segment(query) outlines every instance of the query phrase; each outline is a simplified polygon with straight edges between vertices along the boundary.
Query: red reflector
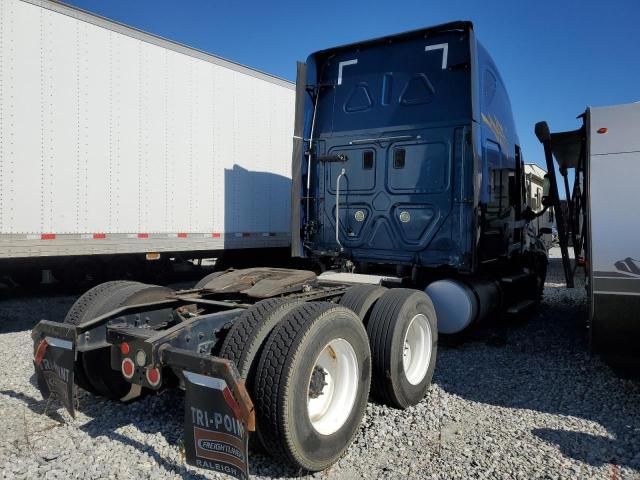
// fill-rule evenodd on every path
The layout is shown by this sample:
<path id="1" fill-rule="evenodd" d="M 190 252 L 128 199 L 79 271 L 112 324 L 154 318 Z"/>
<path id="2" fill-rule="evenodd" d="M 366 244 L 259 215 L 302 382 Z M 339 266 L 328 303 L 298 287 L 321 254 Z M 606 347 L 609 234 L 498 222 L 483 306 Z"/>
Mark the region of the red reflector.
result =
<path id="1" fill-rule="evenodd" d="M 187 233 L 178 233 L 177 236 L 179 238 L 187 238 Z"/>
<path id="2" fill-rule="evenodd" d="M 158 368 L 153 367 L 148 369 L 147 368 L 146 376 L 148 381 L 150 385 L 155 386 L 157 386 L 160 382 L 160 372 Z"/>
<path id="3" fill-rule="evenodd" d="M 149 237 L 149 234 L 147 233 L 138 233 L 137 236 L 137 238 L 141 239 L 145 239 Z"/>
<path id="4" fill-rule="evenodd" d="M 36 366 L 40 365 L 46 352 L 46 350 L 48 346 L 48 342 L 44 338 L 39 344 L 36 351 L 34 359 Z"/>
<path id="5" fill-rule="evenodd" d="M 233 411 L 237 419 L 238 418 L 242 418 L 242 413 L 239 405 L 236 401 L 228 387 L 225 387 L 223 391 L 223 396 L 226 402 Z"/>
<path id="6" fill-rule="evenodd" d="M 51 240 L 56 238 L 56 234 L 50 233 L 46 233 L 48 234 L 41 234 L 41 240 Z"/>
<path id="7" fill-rule="evenodd" d="M 212 238 L 220 238 L 221 236 L 221 234 L 219 233 L 212 233 Z"/>
<path id="8" fill-rule="evenodd" d="M 132 360 L 128 358 L 125 358 L 122 363 L 122 372 L 125 377 L 129 379 L 132 378 L 134 373 L 135 367 Z"/>
<path id="9" fill-rule="evenodd" d="M 604 127 L 600 128 L 597 131 L 598 134 L 606 134 L 608 131 L 608 129 Z"/>
<path id="10" fill-rule="evenodd" d="M 94 233 L 93 235 L 93 239 L 104 239 L 106 238 L 106 234 L 102 233 Z"/>
<path id="11" fill-rule="evenodd" d="M 130 350 L 128 343 L 124 342 L 121 344 L 120 345 L 120 350 L 123 355 L 125 355 L 129 354 Z"/>

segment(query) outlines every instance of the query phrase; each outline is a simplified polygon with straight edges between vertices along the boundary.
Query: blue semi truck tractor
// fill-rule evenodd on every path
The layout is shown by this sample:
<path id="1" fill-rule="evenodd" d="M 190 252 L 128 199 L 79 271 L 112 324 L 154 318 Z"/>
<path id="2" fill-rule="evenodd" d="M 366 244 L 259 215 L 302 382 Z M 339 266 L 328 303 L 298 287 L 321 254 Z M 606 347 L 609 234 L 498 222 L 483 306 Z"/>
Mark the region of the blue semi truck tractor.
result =
<path id="1" fill-rule="evenodd" d="M 39 388 L 45 398 L 56 397 L 73 415 L 77 407 L 77 388 L 126 403 L 173 386 L 185 390 L 185 454 L 190 464 L 247 478 L 249 438 L 274 456 L 308 472 L 325 469 L 340 458 L 357 434 L 370 392 L 379 401 L 398 408 L 407 408 L 423 400 L 435 369 L 438 333 L 458 333 L 496 310 L 518 312 L 535 304 L 540 295 L 546 269 L 546 254 L 540 241 L 526 232 L 532 213 L 524 204 L 523 164 L 505 87 L 492 60 L 476 39 L 470 22 L 457 22 L 316 52 L 298 66 L 292 188 L 292 255 L 309 257 L 323 274 L 310 270 L 266 267 L 213 272 L 190 289 L 181 291 L 129 281 L 113 281 L 96 286 L 77 299 L 62 323 L 43 320 L 33 329 L 34 362 Z"/>

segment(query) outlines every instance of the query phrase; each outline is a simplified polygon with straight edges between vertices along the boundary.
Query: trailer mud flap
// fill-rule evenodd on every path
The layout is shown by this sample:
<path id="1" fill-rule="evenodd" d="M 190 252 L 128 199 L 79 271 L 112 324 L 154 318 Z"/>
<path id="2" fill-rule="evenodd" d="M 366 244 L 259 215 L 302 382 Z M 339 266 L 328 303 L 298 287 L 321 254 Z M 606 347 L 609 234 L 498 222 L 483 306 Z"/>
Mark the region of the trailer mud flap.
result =
<path id="1" fill-rule="evenodd" d="M 74 327 L 69 325 L 46 321 L 42 321 L 32 330 L 32 337 L 34 341 L 34 366 L 39 390 L 45 400 L 57 399 L 64 405 L 72 417 L 75 418 L 75 402 L 74 368 L 76 349 L 76 332 Z"/>
<path id="2" fill-rule="evenodd" d="M 224 473 L 244 480 L 248 478 L 248 432 L 255 430 L 255 417 L 253 404 L 234 364 L 228 360 L 171 347 L 164 347 L 161 352 L 161 357 L 164 364 L 182 370 L 185 389 L 185 446 L 187 463 L 202 468 Z"/>

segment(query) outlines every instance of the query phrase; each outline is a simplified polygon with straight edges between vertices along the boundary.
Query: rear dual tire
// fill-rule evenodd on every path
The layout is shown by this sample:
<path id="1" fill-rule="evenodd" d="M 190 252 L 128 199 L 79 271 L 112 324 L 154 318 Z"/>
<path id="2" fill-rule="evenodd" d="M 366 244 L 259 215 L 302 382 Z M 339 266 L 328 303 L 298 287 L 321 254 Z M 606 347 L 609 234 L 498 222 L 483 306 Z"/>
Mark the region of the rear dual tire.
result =
<path id="1" fill-rule="evenodd" d="M 74 303 L 68 312 L 63 323 L 78 325 L 90 317 L 91 312 L 104 296 L 108 295 L 114 290 L 130 284 L 134 284 L 134 282 L 122 281 L 112 281 L 103 283 L 92 288 L 79 297 Z M 75 363 L 74 372 L 75 383 L 83 389 L 98 396 L 98 392 L 89 380 L 83 365 L 84 361 L 85 352 L 78 352 Z"/>
<path id="2" fill-rule="evenodd" d="M 349 288 L 341 298 L 339 304 L 350 309 L 356 313 L 366 327 L 369 320 L 370 315 L 374 305 L 379 299 L 388 289 L 384 287 L 376 285 L 356 285 Z"/>
<path id="3" fill-rule="evenodd" d="M 96 286 L 85 293 L 74 303 L 65 318 L 64 323 L 78 325 L 86 321 L 118 308 L 161 300 L 173 293 L 171 289 L 164 287 L 148 285 L 131 281 L 110 281 Z M 139 397 L 142 392 L 141 386 L 131 384 L 125 380 L 120 371 L 113 370 L 110 365 L 111 355 L 110 347 L 82 352 L 78 352 L 74 370 L 76 382 L 78 386 L 94 394 L 107 397 L 114 400 L 129 401 Z"/>
<path id="4" fill-rule="evenodd" d="M 437 351 L 437 331 L 435 310 L 430 299 L 424 292 L 412 289 L 396 288 L 385 292 L 375 304 L 371 312 L 367 328 L 373 360 L 373 371 L 372 392 L 377 399 L 393 407 L 404 409 L 419 403 L 425 396 L 431 381 L 435 367 Z"/>
<path id="5" fill-rule="evenodd" d="M 256 370 L 260 356 L 269 335 L 276 325 L 295 307 L 301 303 L 299 302 L 277 298 L 262 300 L 248 308 L 234 320 L 233 325 L 226 336 L 219 351 L 219 356 L 234 362 L 249 392 L 253 391 Z M 257 430 L 250 437 L 249 444 L 252 449 L 257 450 L 261 447 L 260 435 Z"/>
<path id="6" fill-rule="evenodd" d="M 252 391 L 258 360 L 268 337 L 271 332 L 288 313 L 301 303 L 285 299 L 275 298 L 261 301 L 248 308 L 234 320 L 233 325 L 224 340 L 220 349 L 219 356 L 233 361 L 237 368 L 241 377 L 245 379 L 247 388 Z"/>
<path id="7" fill-rule="evenodd" d="M 225 271 L 217 271 L 210 273 L 201 279 L 194 285 L 194 289 L 201 289 L 205 288 L 208 283 L 213 280 L 225 273 L 227 272 Z"/>
<path id="8" fill-rule="evenodd" d="M 257 366 L 253 396 L 257 412 L 258 431 L 264 446 L 269 453 L 307 471 L 323 470 L 339 459 L 353 441 L 365 412 L 371 379 L 371 356 L 367 335 L 360 319 L 349 309 L 326 302 L 312 302 L 298 305 L 288 313 L 270 334 Z"/>

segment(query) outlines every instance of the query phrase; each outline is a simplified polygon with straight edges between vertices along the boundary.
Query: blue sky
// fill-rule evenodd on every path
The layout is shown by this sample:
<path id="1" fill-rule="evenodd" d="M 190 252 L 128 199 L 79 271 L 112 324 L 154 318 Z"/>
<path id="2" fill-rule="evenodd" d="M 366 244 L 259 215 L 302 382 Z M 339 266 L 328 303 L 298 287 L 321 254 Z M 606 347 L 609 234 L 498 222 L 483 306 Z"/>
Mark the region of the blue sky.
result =
<path id="1" fill-rule="evenodd" d="M 578 128 L 579 122 L 574 118 L 589 105 L 602 105 L 640 101 L 640 0 L 557 0 L 553 1 L 497 0 L 396 1 L 355 0 L 304 2 L 256 0 L 66 0 L 70 4 L 138 28 L 291 80 L 295 80 L 295 61 L 305 59 L 310 52 L 341 44 L 460 19 L 473 20 L 477 36 L 493 57 L 507 85 L 526 162 L 545 164 L 542 149 L 533 132 L 535 121 L 548 120 L 552 131 Z"/>

